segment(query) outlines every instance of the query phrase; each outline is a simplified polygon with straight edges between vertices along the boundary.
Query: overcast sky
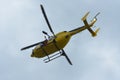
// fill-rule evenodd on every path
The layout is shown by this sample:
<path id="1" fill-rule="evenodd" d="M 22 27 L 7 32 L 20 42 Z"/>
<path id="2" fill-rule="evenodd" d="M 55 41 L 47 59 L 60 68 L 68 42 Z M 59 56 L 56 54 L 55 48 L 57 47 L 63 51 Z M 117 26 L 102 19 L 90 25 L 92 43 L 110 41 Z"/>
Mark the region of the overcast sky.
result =
<path id="1" fill-rule="evenodd" d="M 118 0 L 112 0 L 114 1 L 106 0 L 76 0 L 72 1 L 68 0 L 1 0 L 0 3 L 0 40 L 0 80 L 120 80 L 120 25 L 119 27 L 120 19 L 120 1 Z M 97 37 L 93 38 L 87 30 L 84 31 L 72 37 L 70 41 L 66 47 L 65 46 L 65 50 L 67 54 L 71 60 L 73 64 L 73 66 L 69 65 L 63 56 L 47 64 L 42 61 L 44 59 L 31 58 L 30 56 L 32 49 L 29 49 L 25 51 L 20 51 L 21 48 L 40 41 L 44 40 L 44 35 L 42 34 L 42 30 L 44 30 L 51 34 L 45 21 L 39 6 L 41 5 L 39 4 L 43 4 L 44 7 L 50 22 L 55 33 L 57 33 L 61 31 L 68 31 L 81 26 L 84 25 L 81 19 L 86 12 L 90 11 L 90 13 L 88 17 L 88 21 L 90 21 L 98 11 L 102 13 L 98 16 L 98 20 L 95 24 L 94 30 L 98 27 L 102 28 L 101 29 Z"/>

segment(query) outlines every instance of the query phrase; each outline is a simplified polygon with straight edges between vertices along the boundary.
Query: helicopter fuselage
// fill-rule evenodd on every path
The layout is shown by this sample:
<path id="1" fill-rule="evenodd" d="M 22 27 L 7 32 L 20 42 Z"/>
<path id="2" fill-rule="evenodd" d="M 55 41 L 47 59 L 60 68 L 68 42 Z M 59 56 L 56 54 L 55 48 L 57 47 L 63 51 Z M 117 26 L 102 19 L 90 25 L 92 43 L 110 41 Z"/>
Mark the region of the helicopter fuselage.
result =
<path id="1" fill-rule="evenodd" d="M 69 41 L 72 36 L 80 32 L 84 31 L 84 30 L 89 28 L 89 30 L 91 26 L 92 28 L 93 24 L 97 21 L 95 20 L 93 20 L 89 25 L 89 26 L 85 26 L 79 27 L 70 31 L 66 31 L 60 32 L 57 34 L 56 34 L 54 38 L 47 41 L 47 43 L 40 45 L 42 44 L 37 45 L 33 50 L 32 55 L 31 53 L 31 57 L 34 57 L 41 58 L 54 53 L 54 52 L 59 51 L 65 47 Z M 95 36 L 97 32 L 93 32 L 94 34 Z"/>
<path id="2" fill-rule="evenodd" d="M 49 29 L 50 29 L 50 31 L 53 35 L 54 36 L 50 36 L 46 33 L 48 32 L 42 31 L 45 35 L 49 36 L 47 37 L 49 38 L 44 40 L 44 41 L 33 44 L 22 48 L 21 50 L 25 50 L 32 47 L 36 46 L 33 50 L 31 56 L 31 57 L 42 58 L 47 56 L 47 58 L 43 60 L 45 63 L 46 63 L 55 59 L 61 56 L 64 56 L 71 66 L 72 64 L 72 63 L 66 54 L 63 48 L 66 46 L 72 36 L 78 33 L 87 29 L 91 34 L 94 38 L 95 37 L 100 28 L 96 29 L 95 31 L 91 29 L 91 28 L 97 20 L 96 16 L 97 17 L 100 13 L 97 13 L 95 17 L 92 19 L 90 25 L 87 21 L 87 19 L 86 19 L 89 13 L 88 11 L 83 17 L 82 20 L 84 24 L 84 26 L 80 27 L 77 28 L 70 31 L 65 31 L 59 32 L 59 33 L 55 35 L 54 31 L 53 31 L 48 19 L 43 6 L 41 5 L 40 5 L 42 12 L 47 24 Z M 59 51 L 57 54 L 53 54 L 58 51 Z M 52 54 L 54 55 L 51 55 Z"/>
<path id="3" fill-rule="evenodd" d="M 42 45 L 40 44 L 36 46 L 33 50 L 32 55 L 31 53 L 31 57 L 35 57 L 39 58 L 46 57 L 44 56 L 49 55 L 64 48 L 69 41 L 71 37 L 70 32 L 64 31 L 62 32 L 61 32 L 57 34 L 56 33 L 56 37 L 47 41 L 47 43 Z"/>

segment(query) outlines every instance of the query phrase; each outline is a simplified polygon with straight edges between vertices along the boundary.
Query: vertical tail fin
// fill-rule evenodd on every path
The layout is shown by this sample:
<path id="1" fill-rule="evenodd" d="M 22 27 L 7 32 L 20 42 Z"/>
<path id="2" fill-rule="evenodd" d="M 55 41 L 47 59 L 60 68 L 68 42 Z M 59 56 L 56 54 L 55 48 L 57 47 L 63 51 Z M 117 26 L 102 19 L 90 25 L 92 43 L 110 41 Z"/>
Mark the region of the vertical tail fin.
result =
<path id="1" fill-rule="evenodd" d="M 98 29 L 97 29 L 94 31 L 91 29 L 93 32 L 91 33 L 92 37 L 98 36 L 97 35 L 97 34 L 100 29 L 99 27 Z"/>
<path id="2" fill-rule="evenodd" d="M 86 20 L 86 19 L 90 12 L 87 12 L 81 20 L 83 21 Z"/>

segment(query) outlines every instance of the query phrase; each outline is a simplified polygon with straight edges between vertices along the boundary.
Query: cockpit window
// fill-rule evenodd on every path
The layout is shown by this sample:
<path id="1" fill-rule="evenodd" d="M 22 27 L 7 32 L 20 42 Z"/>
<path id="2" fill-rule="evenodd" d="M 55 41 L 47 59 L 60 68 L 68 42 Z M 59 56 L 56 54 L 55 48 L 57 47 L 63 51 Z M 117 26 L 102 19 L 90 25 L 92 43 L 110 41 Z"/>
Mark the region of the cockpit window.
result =
<path id="1" fill-rule="evenodd" d="M 51 36 L 47 39 L 49 40 L 53 40 L 54 38 L 54 36 Z"/>

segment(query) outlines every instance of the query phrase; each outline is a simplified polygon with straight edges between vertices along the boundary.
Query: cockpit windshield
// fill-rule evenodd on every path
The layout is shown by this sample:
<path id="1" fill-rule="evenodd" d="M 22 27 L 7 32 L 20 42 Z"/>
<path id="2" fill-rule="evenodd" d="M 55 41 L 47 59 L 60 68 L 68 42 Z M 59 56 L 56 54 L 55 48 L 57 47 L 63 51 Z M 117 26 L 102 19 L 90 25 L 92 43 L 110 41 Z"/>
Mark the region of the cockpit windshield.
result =
<path id="1" fill-rule="evenodd" d="M 50 40 L 52 40 L 56 37 L 52 36 L 51 36 L 47 39 Z"/>

